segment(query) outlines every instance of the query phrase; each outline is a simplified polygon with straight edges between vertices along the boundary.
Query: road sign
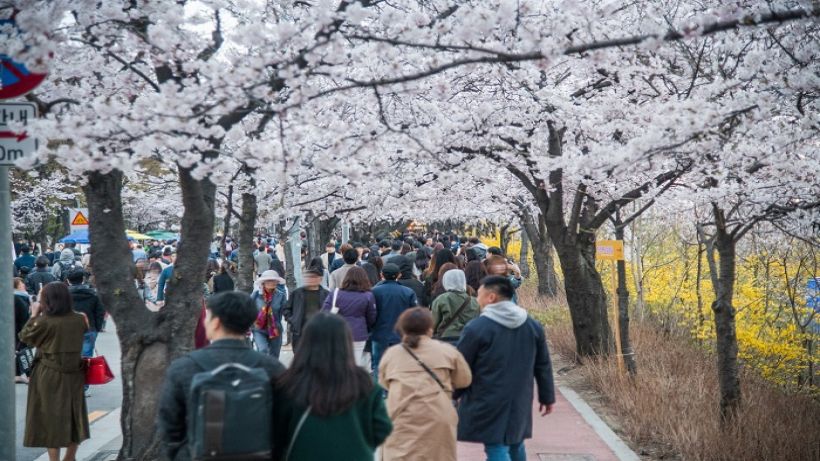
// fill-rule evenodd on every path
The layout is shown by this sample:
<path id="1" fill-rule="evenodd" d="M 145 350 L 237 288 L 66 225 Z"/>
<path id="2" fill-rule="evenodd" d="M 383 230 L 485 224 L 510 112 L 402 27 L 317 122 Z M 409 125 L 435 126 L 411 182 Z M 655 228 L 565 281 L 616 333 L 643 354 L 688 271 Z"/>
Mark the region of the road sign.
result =
<path id="1" fill-rule="evenodd" d="M 37 106 L 33 103 L 4 103 L 0 105 L 0 165 L 5 166 L 13 166 L 17 160 L 33 153 L 36 149 L 38 144 L 37 140 L 27 135 L 25 131 L 12 131 L 10 124 L 27 126 L 30 121 L 36 119 L 37 115 Z"/>
<path id="2" fill-rule="evenodd" d="M 602 260 L 617 261 L 624 260 L 624 246 L 622 240 L 603 240 L 596 242 L 596 259 Z"/>
<path id="3" fill-rule="evenodd" d="M 0 99 L 8 99 L 21 96 L 29 92 L 38 86 L 45 79 L 46 74 L 30 72 L 23 63 L 14 61 L 6 55 L 0 53 Z M 0 20 L 0 27 L 10 25 L 16 29 L 14 21 L 9 19 Z"/>
<path id="4" fill-rule="evenodd" d="M 69 208 L 70 224 L 71 232 L 72 234 L 78 231 L 87 231 L 89 225 L 88 214 L 88 210 L 85 208 L 76 209 L 72 208 Z"/>

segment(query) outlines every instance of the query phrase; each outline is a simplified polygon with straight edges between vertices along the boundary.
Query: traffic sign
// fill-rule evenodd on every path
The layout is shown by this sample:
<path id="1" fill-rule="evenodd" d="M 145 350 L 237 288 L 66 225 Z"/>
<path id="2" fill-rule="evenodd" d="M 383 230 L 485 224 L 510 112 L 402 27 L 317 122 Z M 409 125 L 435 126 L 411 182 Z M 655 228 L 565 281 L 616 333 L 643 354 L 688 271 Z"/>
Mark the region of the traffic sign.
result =
<path id="1" fill-rule="evenodd" d="M 88 210 L 85 208 L 69 208 L 70 216 L 71 217 L 70 224 L 71 232 L 74 233 L 80 231 L 87 231 L 89 225 L 88 214 Z"/>
<path id="2" fill-rule="evenodd" d="M 33 103 L 4 103 L 0 105 L 0 166 L 13 166 L 17 160 L 33 153 L 36 149 L 38 145 L 37 140 L 27 135 L 26 131 L 13 131 L 10 127 L 11 124 L 18 126 L 20 125 L 27 126 L 30 121 L 36 119 L 37 115 L 37 106 Z"/>
<path id="3" fill-rule="evenodd" d="M 40 85 L 45 78 L 47 74 L 30 72 L 24 64 L 13 60 L 8 56 L 4 54 L 0 54 L 0 99 L 8 99 L 18 97 L 24 95 Z M 11 26 L 15 31 L 19 31 L 13 19 L 2 19 L 0 22 L 0 28 Z"/>
<path id="4" fill-rule="evenodd" d="M 603 240 L 596 242 L 596 259 L 603 260 L 617 261 L 624 260 L 624 246 L 622 240 Z"/>

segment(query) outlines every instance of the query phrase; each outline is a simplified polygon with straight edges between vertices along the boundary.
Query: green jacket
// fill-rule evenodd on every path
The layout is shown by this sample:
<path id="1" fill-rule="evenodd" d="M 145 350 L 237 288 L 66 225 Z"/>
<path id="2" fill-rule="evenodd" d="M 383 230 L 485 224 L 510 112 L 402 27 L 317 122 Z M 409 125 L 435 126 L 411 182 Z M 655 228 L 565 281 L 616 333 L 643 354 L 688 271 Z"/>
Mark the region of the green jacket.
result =
<path id="1" fill-rule="evenodd" d="M 359 461 L 373 461 L 375 449 L 382 444 L 392 430 L 392 423 L 387 414 L 383 396 L 384 389 L 376 384 L 373 390 L 366 398 L 362 398 L 344 413 L 330 417 L 308 416 L 296 438 L 289 459 L 285 460 L 284 457 L 296 427 L 305 411 L 305 407 L 297 405 L 279 389 L 275 389 L 274 402 L 274 460 L 289 461 L 332 460 Z"/>
<path id="2" fill-rule="evenodd" d="M 432 306 L 432 312 L 434 323 L 434 335 L 444 338 L 458 338 L 467 323 L 479 316 L 479 305 L 476 299 L 471 297 L 466 292 L 448 291 L 434 299 Z M 441 325 L 447 322 L 458 310 L 469 297 L 470 299 L 469 304 L 449 326 L 442 332 L 440 329 Z"/>

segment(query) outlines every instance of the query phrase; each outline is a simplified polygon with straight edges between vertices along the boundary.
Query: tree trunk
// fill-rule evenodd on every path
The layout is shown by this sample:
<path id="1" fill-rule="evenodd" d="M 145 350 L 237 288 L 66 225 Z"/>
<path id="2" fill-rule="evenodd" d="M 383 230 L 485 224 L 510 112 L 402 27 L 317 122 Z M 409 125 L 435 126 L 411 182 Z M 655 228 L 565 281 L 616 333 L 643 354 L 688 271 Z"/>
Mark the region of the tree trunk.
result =
<path id="1" fill-rule="evenodd" d="M 166 305 L 157 313 L 149 311 L 138 296 L 134 281 L 135 270 L 124 234 L 125 228 L 121 199 L 122 173 L 115 170 L 109 173 L 92 173 L 85 188 L 89 209 L 91 239 L 94 243 L 92 250 L 92 266 L 107 270 L 95 272 L 96 282 L 103 302 L 116 324 L 122 353 L 121 372 L 123 387 L 122 412 L 121 418 L 123 442 L 118 459 L 140 460 L 154 460 L 159 458 L 159 442 L 155 422 L 160 391 L 166 369 L 170 361 L 192 350 L 194 332 L 203 304 L 203 289 L 208 251 L 214 217 L 214 187 L 208 180 L 194 181 L 188 169 L 180 168 L 180 184 L 183 196 L 182 242 L 166 292 Z"/>
<path id="2" fill-rule="evenodd" d="M 242 208 L 238 238 L 239 244 L 237 284 L 236 290 L 251 293 L 253 289 L 254 275 L 254 260 L 253 256 L 254 246 L 254 233 L 257 217 L 257 198 L 255 194 L 246 192 L 242 194 Z M 268 268 L 259 268 L 260 273 Z"/>
<path id="3" fill-rule="evenodd" d="M 630 319 L 629 318 L 629 293 L 626 282 L 626 264 L 624 260 L 620 260 L 616 262 L 617 268 L 617 285 L 619 334 L 620 338 L 622 352 L 628 373 L 633 377 L 637 372 L 637 368 L 634 351 L 631 344 L 629 330 Z M 615 230 L 615 239 L 624 241 L 624 228 L 620 225 L 616 223 Z"/>
<path id="4" fill-rule="evenodd" d="M 225 215 L 223 219 L 223 235 L 221 240 L 221 244 L 219 252 L 223 257 L 223 260 L 227 260 L 230 255 L 226 248 L 226 240 L 229 236 L 231 231 L 231 224 L 233 212 L 233 185 L 229 183 L 228 187 L 226 208 Z"/>
<path id="5" fill-rule="evenodd" d="M 538 215 L 538 224 L 536 225 L 534 218 L 528 210 L 522 208 L 521 217 L 522 225 L 532 245 L 533 253 L 533 257 L 538 278 L 538 295 L 554 297 L 557 293 L 557 280 L 552 252 L 551 242 L 545 228 L 541 214 Z"/>
<path id="6" fill-rule="evenodd" d="M 526 279 L 530 277 L 529 249 L 529 241 L 530 243 L 529 235 L 522 223 L 521 238 L 521 247 L 519 257 L 519 265 L 521 272 L 522 277 Z"/>
<path id="7" fill-rule="evenodd" d="M 712 258 L 716 249 L 719 256 L 718 282 L 715 288 L 716 300 L 712 303 L 715 319 L 717 359 L 720 394 L 720 412 L 722 422 L 726 423 L 731 421 L 741 402 L 741 394 L 738 363 L 738 349 L 735 319 L 735 310 L 733 306 L 733 295 L 736 270 L 736 242 L 733 237 L 719 230 L 717 234 L 712 252 Z"/>
<path id="8" fill-rule="evenodd" d="M 326 219 L 322 219 L 318 217 L 314 217 L 306 224 L 306 232 L 308 244 L 308 256 L 306 261 L 308 262 L 313 258 L 322 254 L 325 250 L 325 246 L 331 239 L 333 233 L 340 220 L 336 217 Z"/>
<path id="9" fill-rule="evenodd" d="M 509 224 L 503 224 L 499 229 L 499 236 L 500 248 L 502 253 L 506 258 L 510 239 Z"/>

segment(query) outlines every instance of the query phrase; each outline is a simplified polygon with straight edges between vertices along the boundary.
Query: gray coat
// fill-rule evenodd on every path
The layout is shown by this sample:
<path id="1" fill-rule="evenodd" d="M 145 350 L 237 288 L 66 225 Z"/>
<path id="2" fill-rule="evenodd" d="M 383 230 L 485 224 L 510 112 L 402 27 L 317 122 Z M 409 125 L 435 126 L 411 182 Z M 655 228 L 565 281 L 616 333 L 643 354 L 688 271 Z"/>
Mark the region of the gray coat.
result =
<path id="1" fill-rule="evenodd" d="M 187 445 L 188 407 L 191 383 L 195 374 L 206 371 L 187 355 L 173 361 L 167 370 L 160 399 L 157 423 L 164 450 L 169 459 L 179 461 L 192 459 Z M 191 353 L 205 356 L 213 362 L 220 363 L 238 362 L 247 365 L 265 369 L 272 378 L 280 375 L 285 369 L 283 365 L 273 357 L 251 350 L 246 341 L 231 339 L 223 339 L 215 342 L 204 348 Z"/>

